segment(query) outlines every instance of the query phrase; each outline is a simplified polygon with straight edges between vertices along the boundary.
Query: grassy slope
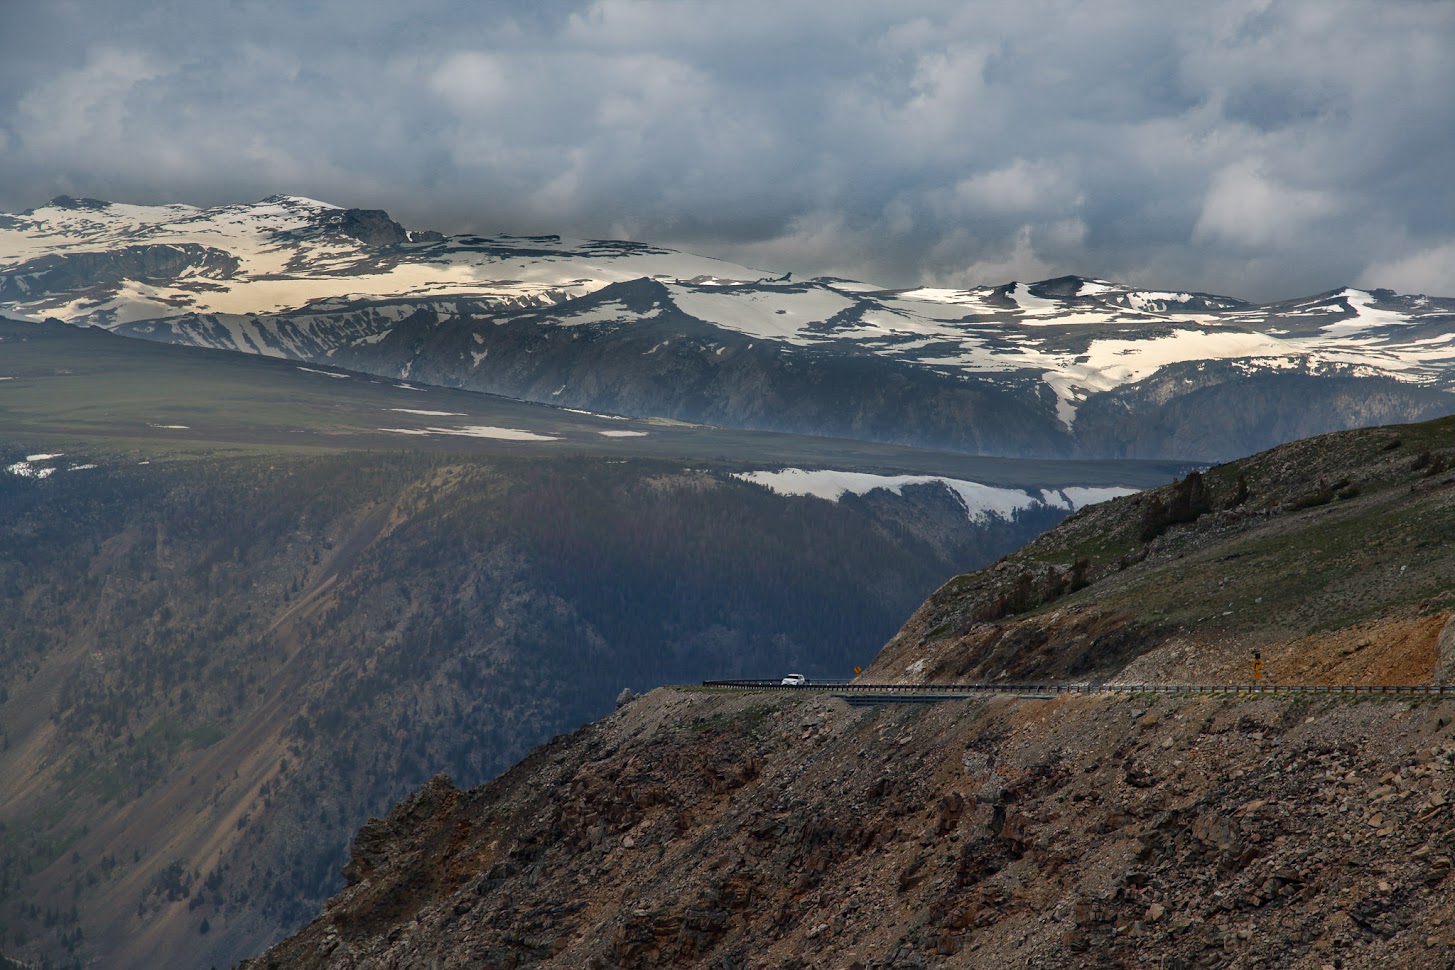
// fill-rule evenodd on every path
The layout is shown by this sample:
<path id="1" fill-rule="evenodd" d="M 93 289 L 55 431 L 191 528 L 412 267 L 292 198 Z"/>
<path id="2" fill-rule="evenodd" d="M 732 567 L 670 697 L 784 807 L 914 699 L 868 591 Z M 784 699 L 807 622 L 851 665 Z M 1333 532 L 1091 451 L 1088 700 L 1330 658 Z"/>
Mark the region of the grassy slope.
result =
<path id="1" fill-rule="evenodd" d="M 915 661 L 946 676 L 1110 676 L 1143 652 L 1183 653 L 1182 664 L 1162 663 L 1178 680 L 1215 675 L 1246 679 L 1246 657 L 1253 646 L 1306 654 L 1319 636 L 1393 623 L 1392 635 L 1420 617 L 1440 616 L 1455 607 L 1455 486 L 1455 419 L 1350 432 L 1301 441 L 1213 469 L 1202 477 L 1206 509 L 1193 520 L 1155 528 L 1153 503 L 1171 507 L 1179 491 L 1172 486 L 1087 509 L 995 566 L 954 579 L 931 597 L 875 664 L 880 676 L 906 676 Z M 1393 683 L 1431 674 L 1432 654 L 1421 671 L 1333 663 L 1316 671 L 1301 660 L 1287 668 L 1322 680 L 1344 675 Z M 1079 561 L 1086 588 L 1073 592 L 1072 569 Z"/>

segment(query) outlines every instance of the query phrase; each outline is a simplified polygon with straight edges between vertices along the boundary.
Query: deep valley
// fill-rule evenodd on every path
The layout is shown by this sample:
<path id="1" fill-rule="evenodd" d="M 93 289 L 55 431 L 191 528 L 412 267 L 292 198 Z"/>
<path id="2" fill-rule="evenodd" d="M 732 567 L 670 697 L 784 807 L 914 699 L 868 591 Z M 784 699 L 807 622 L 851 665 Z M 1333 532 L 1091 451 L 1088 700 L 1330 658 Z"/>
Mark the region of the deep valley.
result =
<path id="1" fill-rule="evenodd" d="M 0 773 L 12 780 L 0 796 L 0 918 L 4 953 L 56 966 L 232 963 L 301 924 L 338 888 L 350 834 L 442 769 L 465 784 L 487 781 L 548 737 L 610 712 L 619 693 L 716 675 L 794 669 L 816 676 L 851 676 L 944 576 L 1012 550 L 1071 511 L 1072 497 L 1146 486 L 1173 474 L 1175 464 L 1065 463 L 986 459 L 846 441 L 630 421 L 217 351 L 168 347 L 70 327 L 13 322 L 0 328 L 0 409 L 8 437 L 0 449 L 0 672 Z M 836 501 L 792 492 L 800 479 L 812 490 L 844 482 Z"/>

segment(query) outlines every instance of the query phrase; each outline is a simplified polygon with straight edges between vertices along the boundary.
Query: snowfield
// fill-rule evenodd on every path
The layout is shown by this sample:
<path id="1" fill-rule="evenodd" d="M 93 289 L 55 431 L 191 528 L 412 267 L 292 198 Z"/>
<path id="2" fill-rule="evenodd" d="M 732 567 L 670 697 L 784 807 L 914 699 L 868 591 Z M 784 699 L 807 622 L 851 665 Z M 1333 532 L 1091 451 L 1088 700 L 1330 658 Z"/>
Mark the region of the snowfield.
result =
<path id="1" fill-rule="evenodd" d="M 236 261 L 236 270 L 186 272 L 164 287 L 127 281 L 116 287 L 109 299 L 49 297 L 18 301 L 10 311 L 28 319 L 87 317 L 107 326 L 189 312 L 208 314 L 276 313 L 331 300 L 361 300 L 397 297 L 439 298 L 463 295 L 502 301 L 540 301 L 548 304 L 594 292 L 609 283 L 646 277 L 676 280 L 715 278 L 733 282 L 763 280 L 764 273 L 711 258 L 671 251 L 547 237 L 461 237 L 440 242 L 405 243 L 391 259 L 379 259 L 377 249 L 329 227 L 342 208 L 298 196 L 275 196 L 260 202 L 203 209 L 186 205 L 141 206 L 59 200 L 0 222 L 0 275 L 23 269 L 38 258 L 109 252 L 128 247 L 197 247 Z"/>
<path id="2" fill-rule="evenodd" d="M 1072 487 L 1054 490 L 1041 490 L 1038 496 L 1024 490 L 993 487 L 973 482 L 937 476 L 887 476 L 845 471 L 787 468 L 783 469 L 734 473 L 734 477 L 763 486 L 780 495 L 793 496 L 812 496 L 837 503 L 845 494 L 863 495 L 881 488 L 899 496 L 906 485 L 938 485 L 948 490 L 958 498 L 970 520 L 983 523 L 993 517 L 1011 521 L 1018 512 L 1040 507 L 1073 510 L 1118 496 L 1136 493 L 1137 489 L 1119 486 L 1094 488 Z"/>
<path id="3" fill-rule="evenodd" d="M 386 432 L 409 435 L 450 435 L 501 440 L 544 442 L 562 440 L 558 437 L 523 430 L 482 425 L 454 428 L 433 427 L 421 429 L 383 428 L 377 430 Z"/>
<path id="4" fill-rule="evenodd" d="M 64 453 L 39 453 L 29 455 L 23 460 L 3 467 L 4 471 L 10 475 L 41 480 L 48 478 L 59 470 L 55 464 L 48 464 L 64 457 Z M 68 470 L 82 470 L 96 467 L 94 464 L 73 465 Z"/>

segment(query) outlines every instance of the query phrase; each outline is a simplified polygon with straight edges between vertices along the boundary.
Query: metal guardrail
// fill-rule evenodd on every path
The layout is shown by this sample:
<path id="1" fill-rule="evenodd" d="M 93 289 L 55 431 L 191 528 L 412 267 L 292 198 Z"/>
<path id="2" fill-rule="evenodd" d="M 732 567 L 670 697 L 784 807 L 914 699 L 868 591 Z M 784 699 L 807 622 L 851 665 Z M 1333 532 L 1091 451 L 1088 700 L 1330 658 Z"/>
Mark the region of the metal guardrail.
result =
<path id="1" fill-rule="evenodd" d="M 1455 697 L 1455 686 L 1435 685 L 1279 685 L 1273 684 L 1207 685 L 1098 683 L 1063 684 L 984 684 L 876 684 L 837 680 L 819 680 L 796 686 L 783 685 L 780 679 L 703 680 L 703 687 L 770 689 L 801 691 L 873 693 L 1022 694 L 1134 694 L 1141 693 L 1164 694 L 1429 694 Z"/>

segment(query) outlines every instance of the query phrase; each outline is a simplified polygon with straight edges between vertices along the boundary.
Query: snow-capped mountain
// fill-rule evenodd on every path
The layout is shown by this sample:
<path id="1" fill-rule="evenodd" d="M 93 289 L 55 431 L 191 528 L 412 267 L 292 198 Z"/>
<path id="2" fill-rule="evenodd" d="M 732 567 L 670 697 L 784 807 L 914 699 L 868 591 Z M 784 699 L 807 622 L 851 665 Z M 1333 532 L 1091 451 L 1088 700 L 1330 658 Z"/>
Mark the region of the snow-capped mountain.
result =
<path id="1" fill-rule="evenodd" d="M 345 209 L 302 197 L 274 196 L 260 202 L 205 209 L 185 205 L 139 206 L 64 197 L 17 216 L 0 216 L 0 301 L 14 316 L 37 319 L 49 317 L 110 328 L 137 321 L 191 313 L 263 314 L 294 310 L 325 300 L 391 298 L 438 299 L 463 295 L 505 306 L 549 305 L 589 293 L 608 283 L 635 278 L 708 279 L 725 272 L 744 273 L 752 281 L 765 275 L 721 261 L 627 242 L 562 241 L 559 237 L 462 236 L 446 239 L 436 232 L 409 232 L 377 210 Z"/>
<path id="2" fill-rule="evenodd" d="M 805 280 L 637 243 L 409 232 L 378 211 L 343 209 L 307 199 L 277 196 L 255 204 L 212 208 L 125 205 L 64 198 L 17 216 L 0 216 L 0 312 L 26 319 L 54 317 L 139 337 L 313 361 L 576 407 L 1014 454 L 1220 458 L 1337 427 L 1426 417 L 1455 411 L 1455 300 L 1346 288 L 1305 299 L 1259 306 L 1212 294 L 1156 291 L 1077 277 L 967 289 L 887 289 L 844 279 Z"/>

